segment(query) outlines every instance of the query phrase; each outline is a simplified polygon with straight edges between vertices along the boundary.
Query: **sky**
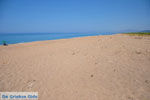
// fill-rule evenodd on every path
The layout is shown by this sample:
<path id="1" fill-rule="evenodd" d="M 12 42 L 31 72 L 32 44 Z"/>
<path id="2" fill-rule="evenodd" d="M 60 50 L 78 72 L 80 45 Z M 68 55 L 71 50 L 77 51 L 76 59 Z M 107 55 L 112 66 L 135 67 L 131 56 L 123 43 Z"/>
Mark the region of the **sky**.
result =
<path id="1" fill-rule="evenodd" d="M 150 30 L 150 0 L 0 0 L 0 33 L 76 33 L 74 32 L 83 33 L 87 33 L 112 32 L 126 32 L 135 31 Z"/>

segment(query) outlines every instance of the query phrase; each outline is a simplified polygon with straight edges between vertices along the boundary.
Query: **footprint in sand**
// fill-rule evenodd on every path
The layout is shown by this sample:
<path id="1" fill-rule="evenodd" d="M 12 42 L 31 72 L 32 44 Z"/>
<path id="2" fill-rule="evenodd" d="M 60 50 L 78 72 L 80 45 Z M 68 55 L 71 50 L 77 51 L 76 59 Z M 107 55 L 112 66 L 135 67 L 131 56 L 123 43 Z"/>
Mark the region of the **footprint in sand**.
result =
<path id="1" fill-rule="evenodd" d="M 72 55 L 75 55 L 75 52 L 73 52 Z"/>
<path id="2" fill-rule="evenodd" d="M 98 41 L 101 41 L 101 39 L 98 39 Z"/>
<path id="3" fill-rule="evenodd" d="M 150 82 L 147 80 L 145 80 L 145 83 L 149 84 Z"/>
<path id="4" fill-rule="evenodd" d="M 99 63 L 97 62 L 93 63 L 96 65 Z"/>
<path id="5" fill-rule="evenodd" d="M 73 50 L 72 55 L 75 55 L 81 51 L 76 50 L 78 51 L 74 51 Z"/>
<path id="6" fill-rule="evenodd" d="M 112 70 L 115 72 L 116 72 L 116 69 Z"/>
<path id="7" fill-rule="evenodd" d="M 129 95 L 128 100 L 134 100 L 134 98 L 130 96 Z"/>
<path id="8" fill-rule="evenodd" d="M 144 37 L 141 36 L 137 36 L 139 37 L 135 37 L 135 39 L 142 39 Z"/>
<path id="9" fill-rule="evenodd" d="M 136 54 L 140 54 L 143 53 L 139 50 L 136 50 L 135 52 Z"/>
<path id="10" fill-rule="evenodd" d="M 37 80 L 31 80 L 27 82 L 27 88 L 30 89 L 32 88 L 36 81 Z"/>
<path id="11" fill-rule="evenodd" d="M 147 53 L 150 53 L 150 50 L 146 50 Z"/>
<path id="12" fill-rule="evenodd" d="M 3 61 L 2 63 L 3 65 L 7 65 L 8 63 L 8 61 Z"/>

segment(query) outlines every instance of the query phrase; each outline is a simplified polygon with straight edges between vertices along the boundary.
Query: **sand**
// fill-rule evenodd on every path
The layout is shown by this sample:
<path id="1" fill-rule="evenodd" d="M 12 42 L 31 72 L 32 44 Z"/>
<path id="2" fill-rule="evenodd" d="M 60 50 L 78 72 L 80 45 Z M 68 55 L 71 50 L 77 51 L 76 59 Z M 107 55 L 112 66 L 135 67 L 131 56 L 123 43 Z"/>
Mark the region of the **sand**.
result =
<path id="1" fill-rule="evenodd" d="M 15 91 L 34 92 L 34 91 L 39 93 L 39 100 L 150 100 L 150 36 L 132 36 L 120 34 L 116 34 L 118 35 L 98 36 L 85 37 L 79 38 L 67 39 L 55 40 L 43 41 L 27 43 L 19 44 L 15 44 L 7 46 L 0 46 L 0 91 Z"/>

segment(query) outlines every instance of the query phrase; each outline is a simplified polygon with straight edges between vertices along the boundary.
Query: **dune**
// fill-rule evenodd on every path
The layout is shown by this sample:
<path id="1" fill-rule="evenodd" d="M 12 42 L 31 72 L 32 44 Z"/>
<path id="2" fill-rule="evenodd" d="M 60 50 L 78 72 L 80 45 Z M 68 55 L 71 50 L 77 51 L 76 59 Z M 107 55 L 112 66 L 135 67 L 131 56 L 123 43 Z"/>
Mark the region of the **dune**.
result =
<path id="1" fill-rule="evenodd" d="M 33 42 L 20 44 L 15 44 L 7 46 L 0 46 L 0 91 L 7 91 L 12 92 L 16 91 L 31 92 L 38 92 L 39 96 L 39 100 L 150 100 L 150 36 L 132 36 L 121 34 L 116 35 L 94 36 L 68 39 L 54 40 Z"/>

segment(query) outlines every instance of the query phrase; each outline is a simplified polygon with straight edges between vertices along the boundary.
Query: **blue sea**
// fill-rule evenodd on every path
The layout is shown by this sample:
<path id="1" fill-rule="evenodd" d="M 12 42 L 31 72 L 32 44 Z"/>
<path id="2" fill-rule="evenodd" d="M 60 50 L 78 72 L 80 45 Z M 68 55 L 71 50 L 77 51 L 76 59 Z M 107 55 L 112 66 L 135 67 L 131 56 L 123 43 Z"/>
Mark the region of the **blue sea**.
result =
<path id="1" fill-rule="evenodd" d="M 52 40 L 61 39 L 73 38 L 78 37 L 92 36 L 103 35 L 107 35 L 116 34 L 114 33 L 11 33 L 7 34 L 9 33 L 5 34 L 4 33 L 0 34 L 0 45 L 2 45 L 2 42 L 5 41 L 6 41 L 7 44 L 11 44 L 22 43 L 36 41 Z"/>

